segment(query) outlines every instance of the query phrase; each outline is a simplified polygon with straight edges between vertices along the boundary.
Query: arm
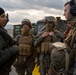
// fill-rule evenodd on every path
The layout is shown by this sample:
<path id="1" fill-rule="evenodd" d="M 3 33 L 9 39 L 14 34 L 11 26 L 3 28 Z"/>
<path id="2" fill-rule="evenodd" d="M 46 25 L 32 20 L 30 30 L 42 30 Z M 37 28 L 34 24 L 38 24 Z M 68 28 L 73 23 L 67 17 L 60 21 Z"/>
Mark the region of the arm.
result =
<path id="1" fill-rule="evenodd" d="M 14 40 L 16 43 L 16 45 L 19 45 L 19 41 L 20 35 L 19 35 L 15 37 Z"/>
<path id="2" fill-rule="evenodd" d="M 49 35 L 49 32 L 45 32 L 42 34 L 35 40 L 34 45 L 36 47 L 40 45 L 45 38 L 46 37 Z"/>
<path id="3" fill-rule="evenodd" d="M 6 65 L 6 61 L 7 63 L 12 56 L 13 58 L 15 54 L 18 54 L 18 46 L 14 45 L 11 46 L 7 48 L 4 46 L 5 43 L 1 36 L 0 37 L 0 68 L 4 66 L 5 63 Z"/>
<path id="4" fill-rule="evenodd" d="M 58 41 L 63 42 L 63 40 L 64 34 L 59 31 L 56 30 L 55 33 L 58 40 Z"/>
<path id="5" fill-rule="evenodd" d="M 40 37 L 35 39 L 34 43 L 34 47 L 35 47 L 39 46 L 44 39 L 43 35 L 42 37 L 41 35 Z"/>

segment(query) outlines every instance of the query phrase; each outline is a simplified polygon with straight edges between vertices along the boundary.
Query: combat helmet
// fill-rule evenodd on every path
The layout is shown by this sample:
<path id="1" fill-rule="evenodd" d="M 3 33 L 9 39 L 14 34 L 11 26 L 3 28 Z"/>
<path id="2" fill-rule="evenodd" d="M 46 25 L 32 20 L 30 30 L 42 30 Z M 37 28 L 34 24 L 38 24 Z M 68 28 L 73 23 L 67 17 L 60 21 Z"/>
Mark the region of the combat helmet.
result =
<path id="1" fill-rule="evenodd" d="M 23 26 L 24 25 L 26 24 L 29 25 L 31 29 L 32 28 L 31 23 L 31 21 L 30 20 L 25 18 L 26 19 L 23 19 L 21 23 L 22 23 L 22 28 Z"/>
<path id="2" fill-rule="evenodd" d="M 49 22 L 53 23 L 54 27 L 56 24 L 56 18 L 53 16 L 45 16 L 43 20 L 44 20 L 45 23 Z"/>
<path id="3" fill-rule="evenodd" d="M 44 18 L 44 22 L 56 22 L 56 18 L 53 16 L 45 16 Z"/>

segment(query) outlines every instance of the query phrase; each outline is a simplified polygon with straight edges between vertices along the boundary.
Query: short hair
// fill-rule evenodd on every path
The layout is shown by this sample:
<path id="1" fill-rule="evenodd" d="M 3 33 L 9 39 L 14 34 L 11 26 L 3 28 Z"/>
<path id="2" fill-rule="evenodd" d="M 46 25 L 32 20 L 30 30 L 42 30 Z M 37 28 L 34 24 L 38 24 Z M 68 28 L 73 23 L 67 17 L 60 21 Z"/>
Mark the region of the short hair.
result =
<path id="1" fill-rule="evenodd" d="M 69 4 L 70 6 L 70 1 L 69 1 L 65 3 L 64 6 L 68 5 Z"/>
<path id="2" fill-rule="evenodd" d="M 71 6 L 75 5 L 74 1 L 69 1 L 65 3 L 64 6 L 68 5 L 69 4 Z"/>

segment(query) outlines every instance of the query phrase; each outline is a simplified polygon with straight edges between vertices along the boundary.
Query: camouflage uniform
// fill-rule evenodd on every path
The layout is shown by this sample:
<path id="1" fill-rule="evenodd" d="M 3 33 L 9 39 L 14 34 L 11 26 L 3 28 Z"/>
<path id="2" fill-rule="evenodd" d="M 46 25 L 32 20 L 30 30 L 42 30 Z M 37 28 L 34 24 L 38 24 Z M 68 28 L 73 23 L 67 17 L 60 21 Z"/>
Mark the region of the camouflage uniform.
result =
<path id="1" fill-rule="evenodd" d="M 76 51 L 75 53 L 76 49 L 76 18 L 74 18 L 69 22 L 73 25 L 72 26 L 65 40 L 64 39 L 65 44 L 66 42 L 67 44 L 74 52 L 75 58 L 74 68 L 76 71 Z M 74 75 L 76 74 L 76 73 L 75 71 Z M 73 72 L 72 73 L 73 75 Z"/>
<path id="2" fill-rule="evenodd" d="M 63 44 L 65 44 L 69 49 L 66 49 L 66 52 L 63 53 L 65 54 L 67 52 L 67 54 L 65 56 L 62 53 L 61 49 L 60 52 L 57 49 L 56 50 L 52 50 L 52 53 L 51 53 L 51 59 L 52 59 L 54 66 L 53 66 L 53 70 L 55 72 L 55 74 L 52 74 L 50 73 L 51 75 L 57 75 L 57 72 L 61 72 L 58 69 L 60 69 L 60 70 L 63 69 L 63 71 L 61 71 L 62 73 L 59 74 L 62 75 L 63 73 L 64 75 L 76 75 L 76 73 L 74 71 L 76 71 L 76 17 L 75 16 L 76 16 L 76 12 L 74 10 L 76 10 L 76 6 L 72 8 L 70 8 L 70 10 L 68 14 L 68 19 L 67 20 L 71 24 L 71 27 L 65 39 L 64 39 L 64 43 Z M 70 3 L 69 3 L 71 7 L 74 6 L 73 4 L 74 4 L 74 2 L 73 2 L 74 0 L 70 1 Z M 68 56 L 69 58 L 67 58 L 67 62 L 66 61 L 64 61 L 65 59 L 64 57 Z M 62 66 L 62 64 L 61 65 L 59 63 L 61 63 L 61 60 L 63 60 L 63 62 L 62 61 L 63 65 L 65 65 L 65 66 Z M 63 51 L 65 51 L 65 48 L 63 48 Z M 64 68 L 67 67 L 67 70 Z M 68 62 L 68 64 L 67 65 L 65 65 Z M 74 13 L 71 13 L 73 11 Z M 58 67 L 58 64 L 59 64 L 59 67 Z M 61 53 L 62 55 L 60 55 Z M 75 73 L 73 74 L 73 72 Z M 76 2 L 76 0 L 75 1 Z M 72 6 L 71 5 L 72 4 Z M 55 52 L 55 51 L 57 51 Z M 71 59 L 71 58 L 73 58 Z M 58 61 L 58 60 L 60 60 Z M 59 67 L 61 67 L 59 68 Z M 52 72 L 52 70 L 51 71 Z M 75 3 L 76 4 L 76 3 Z M 61 48 L 62 48 L 62 47 Z M 71 55 L 70 55 L 71 54 Z M 75 58 L 75 59 L 74 59 Z M 69 61 L 69 62 L 68 62 Z M 61 68 L 61 69 L 60 68 Z M 57 70 L 57 71 L 56 71 Z"/>
<path id="3" fill-rule="evenodd" d="M 30 33 L 29 32 L 31 28 L 31 23 L 28 19 L 24 19 L 22 22 L 22 27 L 21 31 L 22 29 L 21 35 L 17 36 L 15 39 L 15 40 L 17 44 L 18 46 L 19 44 L 19 57 L 17 58 L 15 63 L 14 64 L 14 65 L 16 69 L 16 73 L 17 71 L 18 75 L 25 75 L 25 71 L 25 69 L 27 73 L 26 74 L 27 75 L 32 75 L 32 72 L 34 68 L 35 64 L 34 50 L 33 42 L 34 38 L 34 36 Z M 28 26 L 28 27 L 27 28 L 27 26 Z"/>
<path id="4" fill-rule="evenodd" d="M 34 46 L 37 47 L 37 50 L 39 54 L 40 68 L 40 75 L 46 75 L 47 72 L 49 68 L 51 60 L 50 59 L 50 54 L 51 50 L 50 47 L 51 49 L 51 44 L 56 41 L 60 41 L 60 40 L 62 36 L 62 34 L 58 31 L 54 29 L 55 23 L 54 25 L 55 19 L 52 15 L 51 18 L 47 18 L 47 16 L 44 20 L 46 28 L 44 32 L 40 33 L 38 37 L 38 34 L 37 37 L 34 43 Z M 41 36 L 44 34 L 47 33 L 47 36 L 45 37 Z M 52 32 L 54 34 L 51 35 L 48 33 Z"/>

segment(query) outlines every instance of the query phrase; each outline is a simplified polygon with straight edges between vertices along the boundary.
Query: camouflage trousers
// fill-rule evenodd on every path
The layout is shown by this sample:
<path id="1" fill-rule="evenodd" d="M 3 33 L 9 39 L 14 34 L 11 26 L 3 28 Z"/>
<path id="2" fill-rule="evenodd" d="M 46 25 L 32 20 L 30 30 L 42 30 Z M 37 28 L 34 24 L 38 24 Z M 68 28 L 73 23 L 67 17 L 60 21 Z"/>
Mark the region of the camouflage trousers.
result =
<path id="1" fill-rule="evenodd" d="M 17 71 L 18 75 L 25 75 L 25 71 L 26 71 L 26 75 L 32 75 L 32 72 L 34 68 L 35 64 L 35 59 L 30 57 L 33 57 L 31 56 L 26 56 L 28 57 L 23 56 L 19 56 L 17 59 L 17 64 L 15 68 L 16 68 L 16 73 Z M 25 58 L 25 62 L 24 60 Z"/>
<path id="2" fill-rule="evenodd" d="M 50 66 L 51 61 L 50 54 L 51 53 L 47 53 L 43 54 L 43 59 L 39 58 L 41 63 L 40 64 L 40 75 L 46 75 L 46 73 L 47 73 Z M 40 56 L 41 57 L 41 54 Z M 43 72 L 43 73 L 42 74 L 42 72 Z"/>

